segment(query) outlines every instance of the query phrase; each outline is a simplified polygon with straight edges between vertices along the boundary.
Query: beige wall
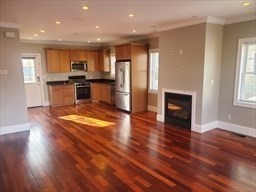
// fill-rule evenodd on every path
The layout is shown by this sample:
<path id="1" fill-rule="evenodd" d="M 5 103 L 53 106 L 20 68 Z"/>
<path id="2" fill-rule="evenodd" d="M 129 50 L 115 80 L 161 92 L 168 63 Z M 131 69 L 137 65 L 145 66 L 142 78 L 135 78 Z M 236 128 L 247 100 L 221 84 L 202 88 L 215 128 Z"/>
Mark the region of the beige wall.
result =
<path id="1" fill-rule="evenodd" d="M 46 104 L 48 100 L 48 94 L 47 89 L 46 82 L 49 81 L 67 80 L 69 75 L 85 75 L 89 79 L 94 79 L 101 78 L 102 75 L 101 72 L 88 72 L 80 71 L 64 73 L 47 73 L 46 70 L 46 60 L 44 48 L 51 48 L 70 49 L 85 49 L 89 50 L 98 49 L 98 47 L 90 47 L 66 45 L 51 45 L 43 44 L 25 43 L 21 43 L 21 52 L 24 53 L 38 53 L 41 55 L 41 59 L 43 79 L 43 86 L 44 96 L 43 100 Z"/>
<path id="2" fill-rule="evenodd" d="M 22 72 L 21 55 L 20 44 L 19 29 L 12 29 L 0 27 L 0 46 L 1 44 L 0 53 L 0 69 L 2 70 L 4 69 L 8 71 L 8 75 L 0 75 L 0 127 L 15 125 L 24 124 L 28 122 L 26 103 L 25 90 L 23 76 Z M 4 36 L 5 32 L 11 32 L 15 33 L 15 38 L 8 38 Z"/>
<path id="3" fill-rule="evenodd" d="M 220 86 L 219 105 L 218 120 L 244 126 L 254 128 L 256 127 L 255 119 L 256 113 L 255 109 L 248 108 L 235 106 L 233 104 L 234 93 L 235 79 L 236 66 L 237 60 L 237 56 L 238 40 L 241 38 L 246 38 L 255 36 L 256 34 L 255 25 L 256 27 L 256 20 L 232 24 L 226 25 L 224 26 L 223 45 L 222 59 L 221 74 Z M 227 119 L 228 114 L 232 114 L 232 119 L 230 120 Z"/>
<path id="4" fill-rule="evenodd" d="M 159 47 L 160 55 L 159 78 L 158 107 L 158 114 L 161 114 L 162 106 L 161 107 L 162 99 L 162 94 L 161 92 L 163 88 L 170 89 L 174 89 L 186 91 L 191 91 L 196 92 L 196 115 L 195 120 L 197 124 L 201 124 L 202 101 L 203 85 L 204 61 L 205 40 L 206 24 L 199 24 L 195 25 L 161 32 L 159 34 Z M 180 48 L 183 50 L 183 54 L 181 56 L 179 53 Z M 174 54 L 170 55 L 171 50 Z"/>
<path id="5" fill-rule="evenodd" d="M 202 120 L 201 124 L 203 125 L 218 120 L 218 107 L 219 95 L 220 73 L 221 64 L 222 48 L 223 25 L 220 25 L 207 23 L 206 26 L 205 48 L 204 65 L 204 69 L 203 90 L 202 113 Z"/>

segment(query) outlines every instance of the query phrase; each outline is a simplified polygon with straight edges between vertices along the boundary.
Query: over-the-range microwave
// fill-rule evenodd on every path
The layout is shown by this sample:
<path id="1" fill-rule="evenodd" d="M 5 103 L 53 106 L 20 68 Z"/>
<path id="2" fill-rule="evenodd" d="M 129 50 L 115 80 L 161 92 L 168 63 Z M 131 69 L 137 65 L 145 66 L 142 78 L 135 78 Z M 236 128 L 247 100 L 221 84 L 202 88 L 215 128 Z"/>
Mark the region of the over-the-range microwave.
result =
<path id="1" fill-rule="evenodd" d="M 78 70 L 87 71 L 88 70 L 87 66 L 87 62 L 85 61 L 71 61 L 71 71 L 80 71 Z"/>

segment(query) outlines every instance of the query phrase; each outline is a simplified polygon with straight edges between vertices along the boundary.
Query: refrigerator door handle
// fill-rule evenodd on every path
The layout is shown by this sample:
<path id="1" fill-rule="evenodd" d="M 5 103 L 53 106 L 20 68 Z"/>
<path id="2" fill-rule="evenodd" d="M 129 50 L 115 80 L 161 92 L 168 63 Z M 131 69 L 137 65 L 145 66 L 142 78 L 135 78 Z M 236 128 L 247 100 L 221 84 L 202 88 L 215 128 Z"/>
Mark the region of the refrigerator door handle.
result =
<path id="1" fill-rule="evenodd" d="M 123 71 L 122 79 L 123 77 L 123 83 L 122 84 L 124 88 L 125 80 L 125 70 L 123 69 L 122 73 Z"/>

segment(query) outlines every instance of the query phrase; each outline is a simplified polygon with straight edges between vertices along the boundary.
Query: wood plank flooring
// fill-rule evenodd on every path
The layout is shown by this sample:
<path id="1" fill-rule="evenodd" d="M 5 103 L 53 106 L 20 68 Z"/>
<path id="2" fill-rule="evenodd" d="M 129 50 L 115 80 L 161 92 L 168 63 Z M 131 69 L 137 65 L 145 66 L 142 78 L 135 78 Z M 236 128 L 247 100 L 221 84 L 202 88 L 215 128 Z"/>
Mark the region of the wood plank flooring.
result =
<path id="1" fill-rule="evenodd" d="M 229 132 L 217 129 L 201 134 L 156 121 L 156 114 L 152 112 L 144 112 L 131 115 L 121 112 L 110 106 L 97 103 L 54 108 L 42 107 L 29 109 L 29 119 L 32 131 L 0 136 L 0 192 L 36 191 L 51 192 L 78 192 L 82 191 L 89 192 L 143 192 L 186 192 L 190 191 L 207 192 L 227 192 L 231 191 L 242 192 L 256 192 L 256 139 L 249 137 L 240 137 Z M 114 124 L 105 127 L 83 124 L 58 118 L 70 115 L 75 115 L 79 118 L 88 117 L 109 122 Z"/>

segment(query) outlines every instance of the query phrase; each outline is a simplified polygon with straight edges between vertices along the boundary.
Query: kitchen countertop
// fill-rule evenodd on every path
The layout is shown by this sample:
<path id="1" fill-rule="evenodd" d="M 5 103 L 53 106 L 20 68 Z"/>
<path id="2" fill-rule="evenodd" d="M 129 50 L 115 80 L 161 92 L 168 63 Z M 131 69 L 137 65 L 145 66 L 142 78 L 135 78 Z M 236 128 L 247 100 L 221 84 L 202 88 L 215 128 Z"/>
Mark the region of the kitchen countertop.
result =
<path id="1" fill-rule="evenodd" d="M 115 80 L 111 79 L 88 79 L 85 81 L 93 83 L 102 83 L 106 84 L 115 85 Z M 71 83 L 67 80 L 63 80 L 61 81 L 48 81 L 47 80 L 46 85 L 50 86 L 63 85 L 69 85 L 74 83 Z"/>

